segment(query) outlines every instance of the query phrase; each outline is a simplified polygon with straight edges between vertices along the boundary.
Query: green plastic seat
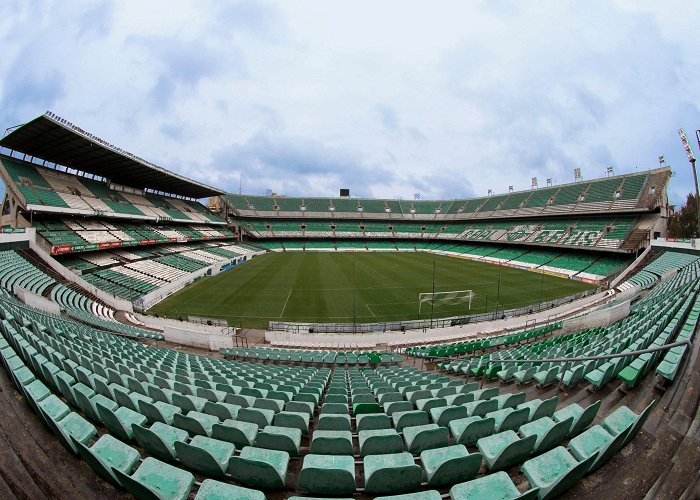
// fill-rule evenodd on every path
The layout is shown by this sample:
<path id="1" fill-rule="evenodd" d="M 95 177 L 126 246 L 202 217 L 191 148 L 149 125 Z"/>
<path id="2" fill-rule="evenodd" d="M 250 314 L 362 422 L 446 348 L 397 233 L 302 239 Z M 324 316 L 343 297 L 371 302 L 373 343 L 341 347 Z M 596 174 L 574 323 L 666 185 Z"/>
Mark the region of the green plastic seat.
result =
<path id="1" fill-rule="evenodd" d="M 130 474 L 134 467 L 141 457 L 137 450 L 125 444 L 108 434 L 105 434 L 90 447 L 73 438 L 73 442 L 82 458 L 93 470 L 97 474 L 105 480 L 117 486 L 122 486 L 112 470 L 116 469 L 125 474 Z"/>
<path id="2" fill-rule="evenodd" d="M 153 399 L 136 392 L 131 392 L 126 389 L 117 390 L 116 387 L 114 391 L 115 398 L 114 398 L 118 405 L 126 407 L 136 412 L 140 412 L 139 406 L 140 402 L 153 403 Z"/>
<path id="3" fill-rule="evenodd" d="M 371 392 L 363 393 L 357 393 L 353 392 L 352 399 L 353 405 L 357 403 L 377 403 L 376 399 Z M 368 388 L 364 388 L 368 391 L 371 390 Z"/>
<path id="4" fill-rule="evenodd" d="M 206 398 L 202 398 L 197 396 L 185 394 L 180 394 L 176 392 L 172 396 L 172 404 L 177 406 L 181 408 L 185 412 L 195 411 L 198 412 L 202 412 L 204 406 L 207 402 Z"/>
<path id="5" fill-rule="evenodd" d="M 533 421 L 545 416 L 552 416 L 556 409 L 558 402 L 558 396 L 553 396 L 553 397 L 545 400 L 535 399 L 528 401 L 517 406 L 517 409 L 527 408 L 529 413 L 528 421 Z"/>
<path id="6" fill-rule="evenodd" d="M 143 400 L 139 402 L 139 409 L 141 414 L 145 415 L 149 422 L 161 422 L 170 426 L 173 423 L 175 414 L 182 413 L 182 409 L 178 406 L 160 401 L 148 402 Z"/>
<path id="7" fill-rule="evenodd" d="M 616 435 L 612 435 L 600 425 L 595 425 L 570 440 L 567 448 L 576 459 L 581 462 L 593 457 L 595 459 L 588 472 L 592 472 L 601 466 L 623 446 L 626 438 L 633 425 L 632 423 L 628 428 Z"/>
<path id="8" fill-rule="evenodd" d="M 508 407 L 501 410 L 490 412 L 485 415 L 486 418 L 493 418 L 495 423 L 495 432 L 502 432 L 506 430 L 517 430 L 522 425 L 528 421 L 529 411 L 527 408 L 516 409 L 512 407 Z"/>
<path id="9" fill-rule="evenodd" d="M 418 410 L 413 410 L 409 411 L 396 412 L 391 415 L 394 427 L 398 432 L 402 431 L 405 427 L 425 425 L 429 423 L 429 417 L 427 412 Z"/>
<path id="10" fill-rule="evenodd" d="M 234 394 L 228 393 L 225 398 L 224 402 L 236 405 L 242 407 L 240 408 L 245 408 L 252 407 L 254 403 L 256 398 L 251 396 L 248 396 L 240 394 Z"/>
<path id="11" fill-rule="evenodd" d="M 295 428 L 300 430 L 304 434 L 309 434 L 309 429 L 310 415 L 305 412 L 294 412 L 285 410 L 274 415 L 273 423 L 275 426 Z"/>
<path id="12" fill-rule="evenodd" d="M 354 415 L 382 413 L 382 409 L 378 403 L 374 402 L 354 402 L 352 406 L 352 411 Z"/>
<path id="13" fill-rule="evenodd" d="M 349 408 L 347 403 L 324 403 L 321 408 L 321 415 L 330 414 L 338 414 L 343 415 L 349 413 Z"/>
<path id="14" fill-rule="evenodd" d="M 375 455 L 368 455 L 363 458 L 365 487 L 366 492 L 371 494 L 378 493 L 401 493 L 417 489 L 420 485 L 422 477 L 422 470 L 420 466 L 416 465 L 411 454 L 407 452 L 402 453 Z"/>
<path id="15" fill-rule="evenodd" d="M 525 402 L 526 398 L 526 392 L 517 392 L 515 393 L 504 394 L 491 398 L 497 401 L 499 410 L 507 408 L 514 408 L 521 404 Z"/>
<path id="16" fill-rule="evenodd" d="M 97 409 L 97 403 L 99 403 L 112 411 L 116 411 L 118 406 L 112 399 L 108 398 L 101 394 L 97 394 L 89 387 L 81 383 L 79 383 L 72 387 L 73 396 L 78 406 L 88 418 L 94 422 L 101 422 L 101 417 Z"/>
<path id="17" fill-rule="evenodd" d="M 270 425 L 259 431 L 255 440 L 254 446 L 258 448 L 262 448 L 285 451 L 291 456 L 298 456 L 300 452 L 302 433 L 300 429 L 275 426 Z"/>
<path id="18" fill-rule="evenodd" d="M 577 384 L 583 379 L 585 372 L 585 364 L 580 364 L 566 371 L 562 376 L 560 372 L 560 379 L 563 385 L 567 387 L 573 387 Z"/>
<path id="19" fill-rule="evenodd" d="M 403 396 L 398 392 L 382 392 L 384 393 L 377 394 L 378 402 L 382 407 L 386 409 L 386 404 L 393 402 L 398 402 L 403 401 Z"/>
<path id="20" fill-rule="evenodd" d="M 324 400 L 326 404 L 329 403 L 340 403 L 346 405 L 348 404 L 349 400 L 347 393 L 343 393 L 345 394 L 328 394 Z"/>
<path id="21" fill-rule="evenodd" d="M 194 500 L 222 500 L 230 498 L 234 498 L 237 500 L 265 500 L 265 494 L 261 491 L 253 490 L 232 484 L 214 480 L 215 479 L 205 479 L 199 488 Z"/>
<path id="22" fill-rule="evenodd" d="M 411 493 L 403 493 L 398 495 L 394 495 L 377 497 L 373 500 L 439 500 L 442 498 L 439 492 L 435 490 L 429 490 L 427 491 Z"/>
<path id="23" fill-rule="evenodd" d="M 484 416 L 488 413 L 493 412 L 498 410 L 498 401 L 495 399 L 476 399 L 478 400 L 463 404 L 467 409 L 470 416 Z"/>
<path id="24" fill-rule="evenodd" d="M 534 376 L 538 369 L 538 368 L 533 366 L 526 369 L 522 369 L 517 371 L 513 374 L 513 378 L 517 381 L 518 384 L 522 385 L 532 380 Z"/>
<path id="25" fill-rule="evenodd" d="M 191 411 L 186 414 L 176 413 L 173 420 L 173 426 L 174 426 L 187 431 L 191 436 L 198 435 L 211 436 L 213 425 L 219 423 L 218 417 L 211 415 L 195 411 Z"/>
<path id="26" fill-rule="evenodd" d="M 365 430 L 358 432 L 358 438 L 361 457 L 369 455 L 392 453 L 399 453 L 403 451 L 403 442 L 401 437 L 395 429 L 379 429 L 375 430 Z"/>
<path id="27" fill-rule="evenodd" d="M 609 432 L 614 435 L 623 432 L 632 425 L 632 431 L 629 436 L 625 438 L 625 444 L 631 440 L 647 419 L 656 401 L 653 401 L 638 415 L 625 406 L 621 406 L 605 418 L 602 425 Z"/>
<path id="28" fill-rule="evenodd" d="M 523 461 L 533 450 L 537 437 L 534 435 L 522 438 L 520 438 L 514 431 L 511 430 L 478 439 L 477 445 L 490 471 L 502 470 Z"/>
<path id="29" fill-rule="evenodd" d="M 603 400 L 599 400 L 584 409 L 579 405 L 575 403 L 570 404 L 554 413 L 552 417 L 554 421 L 559 422 L 569 419 L 572 419 L 572 424 L 567 434 L 569 436 L 577 435 L 591 425 L 595 418 Z"/>
<path id="30" fill-rule="evenodd" d="M 460 444 L 433 449 L 426 450 L 420 453 L 422 466 L 424 470 L 427 481 L 430 486 L 446 486 L 469 480 L 475 477 L 479 471 L 482 461 L 482 455 L 478 453 L 469 454 L 467 448 Z"/>
<path id="31" fill-rule="evenodd" d="M 290 412 L 294 412 L 307 413 L 311 417 L 313 416 L 314 408 L 314 404 L 312 403 L 301 401 L 291 401 L 285 404 L 284 410 Z"/>
<path id="32" fill-rule="evenodd" d="M 566 448 L 559 446 L 539 456 L 526 461 L 522 467 L 522 471 L 532 486 L 539 489 L 539 498 L 544 500 L 558 496 L 572 487 L 588 472 L 596 457 L 592 456 L 580 462 L 573 458 Z"/>
<path id="33" fill-rule="evenodd" d="M 265 494 L 259 491 L 239 486 L 210 479 L 205 479 L 202 483 L 194 500 L 223 500 L 227 499 L 246 500 L 265 500 Z"/>
<path id="34" fill-rule="evenodd" d="M 213 389 L 205 387 L 199 387 L 196 391 L 196 396 L 203 398 L 210 402 L 222 402 L 226 396 L 226 392 Z"/>
<path id="35" fill-rule="evenodd" d="M 128 475 L 114 468 L 114 474 L 128 492 L 138 498 L 148 499 L 175 500 L 184 500 L 188 497 L 196 478 L 191 473 L 165 463 L 151 457 L 147 457 L 133 475 Z"/>
<path id="36" fill-rule="evenodd" d="M 473 392 L 463 393 L 457 392 L 457 393 L 444 396 L 445 400 L 449 406 L 457 406 L 472 402 L 475 400 Z"/>
<path id="37" fill-rule="evenodd" d="M 449 430 L 445 427 L 441 427 L 433 423 L 403 428 L 403 436 L 407 451 L 414 454 L 418 454 L 425 450 L 447 446 L 449 442 Z"/>
<path id="38" fill-rule="evenodd" d="M 70 451 L 77 456 L 78 450 L 73 441 L 77 441 L 83 444 L 87 444 L 97 433 L 95 426 L 78 414 L 73 411 L 60 420 L 54 420 L 40 409 L 44 418 L 49 426 L 59 438 L 60 442 Z"/>
<path id="39" fill-rule="evenodd" d="M 425 411 L 429 413 L 432 409 L 440 407 L 447 406 L 447 402 L 445 398 L 440 398 L 433 397 L 429 398 L 416 400 L 415 404 L 418 410 Z"/>
<path id="40" fill-rule="evenodd" d="M 267 398 L 257 398 L 253 404 L 253 408 L 263 409 L 272 411 L 275 413 L 281 412 L 284 406 L 285 402 L 280 400 Z"/>
<path id="41" fill-rule="evenodd" d="M 391 419 L 385 413 L 373 413 L 371 414 L 362 414 L 356 416 L 356 428 L 358 432 L 365 430 L 370 430 L 387 429 L 391 428 Z"/>
<path id="42" fill-rule="evenodd" d="M 240 455 L 231 457 L 229 464 L 229 472 L 234 480 L 247 486 L 266 489 L 281 489 L 285 488 L 285 482 L 289 460 L 289 454 L 283 451 L 263 449 L 248 446 L 242 449 Z"/>
<path id="43" fill-rule="evenodd" d="M 409 391 L 404 394 L 405 398 L 412 403 L 417 406 L 417 401 L 419 400 L 432 398 L 432 391 L 425 389 L 417 389 L 419 390 Z"/>
<path id="44" fill-rule="evenodd" d="M 187 431 L 159 422 L 154 422 L 149 429 L 135 423 L 132 427 L 134 434 L 134 438 L 144 449 L 149 454 L 163 460 L 170 461 L 175 460 L 176 457 L 175 442 L 185 442 L 189 439 L 189 435 Z"/>
<path id="45" fill-rule="evenodd" d="M 300 490 L 312 494 L 335 495 L 353 494 L 356 488 L 355 477 L 355 465 L 353 456 L 316 454 L 312 453 L 304 457 L 303 465 L 298 477 L 298 486 Z"/>
<path id="46" fill-rule="evenodd" d="M 239 410 L 237 418 L 240 421 L 253 423 L 258 425 L 259 428 L 263 428 L 273 423 L 275 413 L 274 410 L 262 408 L 246 408 L 244 407 Z"/>
<path id="47" fill-rule="evenodd" d="M 228 419 L 223 422 L 212 425 L 212 438 L 227 441 L 235 444 L 238 449 L 242 448 L 246 446 L 252 446 L 259 430 L 257 424 Z"/>
<path id="48" fill-rule="evenodd" d="M 351 419 L 349 414 L 320 414 L 316 427 L 317 430 L 344 430 L 351 431 Z"/>
<path id="49" fill-rule="evenodd" d="M 308 402 L 314 405 L 314 406 L 318 405 L 320 399 L 320 395 L 314 391 L 308 392 L 302 392 L 303 388 L 300 392 L 293 397 L 293 401 L 304 402 Z"/>
<path id="50" fill-rule="evenodd" d="M 181 441 L 174 442 L 177 457 L 188 469 L 193 470 L 212 477 L 223 477 L 226 473 L 230 459 L 233 455 L 235 451 L 235 446 L 231 443 L 210 438 L 205 436 L 197 435 L 188 443 Z"/>
<path id="51" fill-rule="evenodd" d="M 352 440 L 352 433 L 349 431 L 337 431 L 317 430 L 313 433 L 311 442 L 310 453 L 317 455 L 348 455 L 352 456 L 354 452 Z"/>
<path id="52" fill-rule="evenodd" d="M 24 387 L 24 391 L 28 397 L 32 399 L 36 403 L 40 402 L 51 394 L 50 390 L 41 380 L 37 379 L 23 386 Z"/>
<path id="53" fill-rule="evenodd" d="M 452 420 L 448 423 L 448 427 L 456 443 L 460 444 L 469 445 L 475 444 L 478 440 L 494 433 L 495 429 L 495 420 L 492 418 L 474 416 Z"/>
<path id="54" fill-rule="evenodd" d="M 549 450 L 560 444 L 564 440 L 572 426 L 573 418 L 571 417 L 560 422 L 556 422 L 549 417 L 543 417 L 532 422 L 522 425 L 519 430 L 520 434 L 525 437 L 532 435 L 537 437 L 534 450 L 535 453 L 541 453 Z"/>
<path id="55" fill-rule="evenodd" d="M 488 388 L 477 389 L 470 392 L 474 396 L 474 400 L 486 400 L 494 398 L 499 395 L 500 391 L 499 387 L 486 387 Z"/>
<path id="56" fill-rule="evenodd" d="M 555 366 L 544 370 L 538 371 L 533 375 L 533 379 L 537 381 L 541 387 L 545 387 L 555 382 L 559 373 L 560 368 L 559 366 Z"/>
<path id="57" fill-rule="evenodd" d="M 387 415 L 391 417 L 394 413 L 411 411 L 414 410 L 414 405 L 408 401 L 401 400 L 397 401 L 393 401 L 387 402 L 383 404 L 384 411 Z"/>
<path id="58" fill-rule="evenodd" d="M 216 416 L 222 421 L 229 419 L 234 419 L 236 418 L 241 407 L 233 404 L 222 402 L 215 402 L 207 401 L 204 406 L 203 411 L 205 413 Z"/>
<path id="59" fill-rule="evenodd" d="M 534 488 L 522 494 L 515 486 L 506 472 L 497 472 L 473 480 L 455 485 L 450 490 L 450 500 L 533 500 L 537 498 L 539 492 L 538 488 Z"/>
<path id="60" fill-rule="evenodd" d="M 448 406 L 443 406 L 431 408 L 430 413 L 431 420 L 435 423 L 441 426 L 448 426 L 449 422 L 453 420 L 470 417 L 466 407 L 462 405 L 446 405 Z"/>
<path id="61" fill-rule="evenodd" d="M 147 391 L 149 396 L 155 401 L 160 401 L 165 403 L 172 404 L 173 397 L 174 391 L 168 388 L 164 387 L 160 387 L 154 384 L 148 386 Z"/>
<path id="62" fill-rule="evenodd" d="M 134 411 L 129 408 L 122 406 L 113 411 L 102 404 L 99 401 L 96 406 L 101 421 L 112 433 L 124 440 L 131 440 L 133 436 L 132 424 L 137 424 L 143 426 L 147 423 L 147 418 L 142 414 Z"/>
<path id="63" fill-rule="evenodd" d="M 37 403 L 38 407 L 46 414 L 50 416 L 54 420 L 61 420 L 70 413 L 70 408 L 59 398 L 54 394 L 50 394 L 48 397 Z"/>

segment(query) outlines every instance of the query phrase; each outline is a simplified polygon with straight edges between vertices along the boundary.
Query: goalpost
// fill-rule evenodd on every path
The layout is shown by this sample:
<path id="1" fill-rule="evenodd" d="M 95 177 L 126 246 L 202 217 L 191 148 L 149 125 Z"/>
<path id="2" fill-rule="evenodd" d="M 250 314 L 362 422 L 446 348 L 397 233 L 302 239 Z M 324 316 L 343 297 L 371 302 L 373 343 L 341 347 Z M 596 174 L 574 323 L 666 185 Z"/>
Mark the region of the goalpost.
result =
<path id="1" fill-rule="evenodd" d="M 422 305 L 423 303 L 428 302 L 434 307 L 435 304 L 442 304 L 453 305 L 465 303 L 468 303 L 468 309 L 471 310 L 472 300 L 475 295 L 472 290 L 461 290 L 457 291 L 419 293 L 419 309 L 418 313 L 420 317 Z"/>

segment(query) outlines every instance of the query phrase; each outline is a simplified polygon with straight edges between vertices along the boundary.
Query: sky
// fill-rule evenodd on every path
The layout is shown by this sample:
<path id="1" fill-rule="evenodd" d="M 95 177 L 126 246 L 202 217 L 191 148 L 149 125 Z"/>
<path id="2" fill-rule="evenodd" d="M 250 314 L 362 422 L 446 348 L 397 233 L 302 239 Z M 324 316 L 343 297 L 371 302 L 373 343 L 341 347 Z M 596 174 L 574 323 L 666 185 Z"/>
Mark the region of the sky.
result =
<path id="1" fill-rule="evenodd" d="M 619 174 L 657 168 L 662 154 L 674 173 L 668 191 L 672 203 L 681 203 L 693 186 L 691 170 L 677 133 L 683 127 L 699 157 L 695 131 L 700 125 L 700 2 L 615 0 L 522 2 L 505 0 L 420 2 L 408 0 L 330 2 L 326 0 L 250 1 L 45 1 L 3 0 L 0 4 L 0 128 L 19 125 L 49 110 L 103 139 L 163 167 L 230 192 L 263 195 L 267 190 L 291 196 L 337 196 L 339 188 L 350 188 L 352 196 L 437 199 L 463 198 L 530 188 L 534 176 L 542 187 L 549 177 L 555 185 L 573 181 L 573 168 L 580 168 L 585 180 L 604 176 L 609 165 Z"/>

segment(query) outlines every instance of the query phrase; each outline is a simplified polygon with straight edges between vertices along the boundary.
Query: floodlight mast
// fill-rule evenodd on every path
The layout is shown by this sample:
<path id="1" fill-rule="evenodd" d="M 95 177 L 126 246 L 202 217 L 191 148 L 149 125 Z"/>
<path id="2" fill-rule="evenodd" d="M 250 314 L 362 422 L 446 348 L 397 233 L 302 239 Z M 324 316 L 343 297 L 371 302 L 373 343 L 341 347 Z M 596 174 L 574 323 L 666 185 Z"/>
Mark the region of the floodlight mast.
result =
<path id="1" fill-rule="evenodd" d="M 700 237 L 700 191 L 698 187 L 698 180 L 696 170 L 696 158 L 690 145 L 683 129 L 682 128 L 678 130 L 680 138 L 686 152 L 688 159 L 691 164 L 695 186 L 695 191 L 696 197 L 695 199 L 697 224 L 696 225 L 696 237 Z M 695 132 L 700 145 L 700 130 Z"/>

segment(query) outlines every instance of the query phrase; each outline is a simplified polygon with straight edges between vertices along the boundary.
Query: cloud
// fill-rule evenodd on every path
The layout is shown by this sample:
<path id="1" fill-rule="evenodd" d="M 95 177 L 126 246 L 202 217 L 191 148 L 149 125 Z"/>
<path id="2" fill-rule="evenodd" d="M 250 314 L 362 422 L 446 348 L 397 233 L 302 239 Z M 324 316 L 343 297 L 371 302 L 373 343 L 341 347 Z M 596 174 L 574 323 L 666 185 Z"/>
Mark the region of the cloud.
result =
<path id="1" fill-rule="evenodd" d="M 400 123 L 397 113 L 394 108 L 386 104 L 377 104 L 376 107 L 380 122 L 385 129 L 388 132 L 410 140 L 414 142 L 424 142 L 428 140 L 417 127 L 403 127 Z"/>
<path id="2" fill-rule="evenodd" d="M 462 197 L 529 188 L 532 176 L 560 183 L 571 181 L 573 168 L 581 168 L 586 179 L 602 176 L 611 164 L 617 174 L 654 168 L 661 153 L 677 172 L 668 190 L 673 201 L 682 201 L 693 182 L 676 130 L 683 126 L 691 135 L 700 125 L 700 55 L 700 35 L 693 20 L 700 18 L 700 4 L 672 0 L 663 3 L 546 1 L 532 4 L 511 1 L 445 2 L 427 9 L 422 2 L 410 0 L 302 3 L 238 1 L 232 2 L 173 0 L 166 6 L 135 1 L 27 3 L 12 0 L 0 3 L 0 118 L 6 127 L 29 120 L 49 108 L 89 131 L 164 167 L 208 183 L 237 191 L 240 172 L 244 172 L 244 190 L 261 194 L 267 188 L 293 195 L 334 195 L 339 187 L 350 187 L 357 196 Z"/>
<path id="3" fill-rule="evenodd" d="M 169 37 L 145 36 L 138 36 L 130 38 L 129 42 L 139 46 L 147 55 L 155 70 L 155 81 L 149 92 L 149 96 L 155 108 L 160 111 L 167 111 L 175 98 L 176 94 L 191 95 L 199 83 L 208 78 L 213 78 L 225 71 L 234 71 L 242 77 L 245 73 L 245 64 L 239 51 L 235 48 L 215 46 L 201 40 L 189 40 L 173 39 Z"/>
<path id="4" fill-rule="evenodd" d="M 313 139 L 283 135 L 269 135 L 265 133 L 257 133 L 242 144 L 232 144 L 216 152 L 208 168 L 213 172 L 217 172 L 219 180 L 230 190 L 235 190 L 235 183 L 243 173 L 250 193 L 261 194 L 268 188 L 276 192 L 297 196 L 328 196 L 342 187 L 350 187 L 357 196 L 375 196 L 375 191 L 367 188 L 373 186 L 390 185 L 394 180 L 394 173 L 389 169 L 381 165 L 371 164 L 357 153 L 346 149 L 330 147 Z"/>
<path id="5" fill-rule="evenodd" d="M 88 6 L 80 15 L 76 23 L 78 27 L 79 39 L 87 42 L 94 37 L 103 37 L 107 36 L 113 27 L 115 7 L 114 2 L 104 0 Z"/>
<path id="6" fill-rule="evenodd" d="M 27 73 L 17 72 L 14 78 L 6 82 L 0 100 L 0 116 L 11 126 L 31 120 L 46 110 L 51 109 L 60 98 L 64 96 L 66 91 L 64 76 L 54 70 L 44 70 L 37 68 Z"/>

